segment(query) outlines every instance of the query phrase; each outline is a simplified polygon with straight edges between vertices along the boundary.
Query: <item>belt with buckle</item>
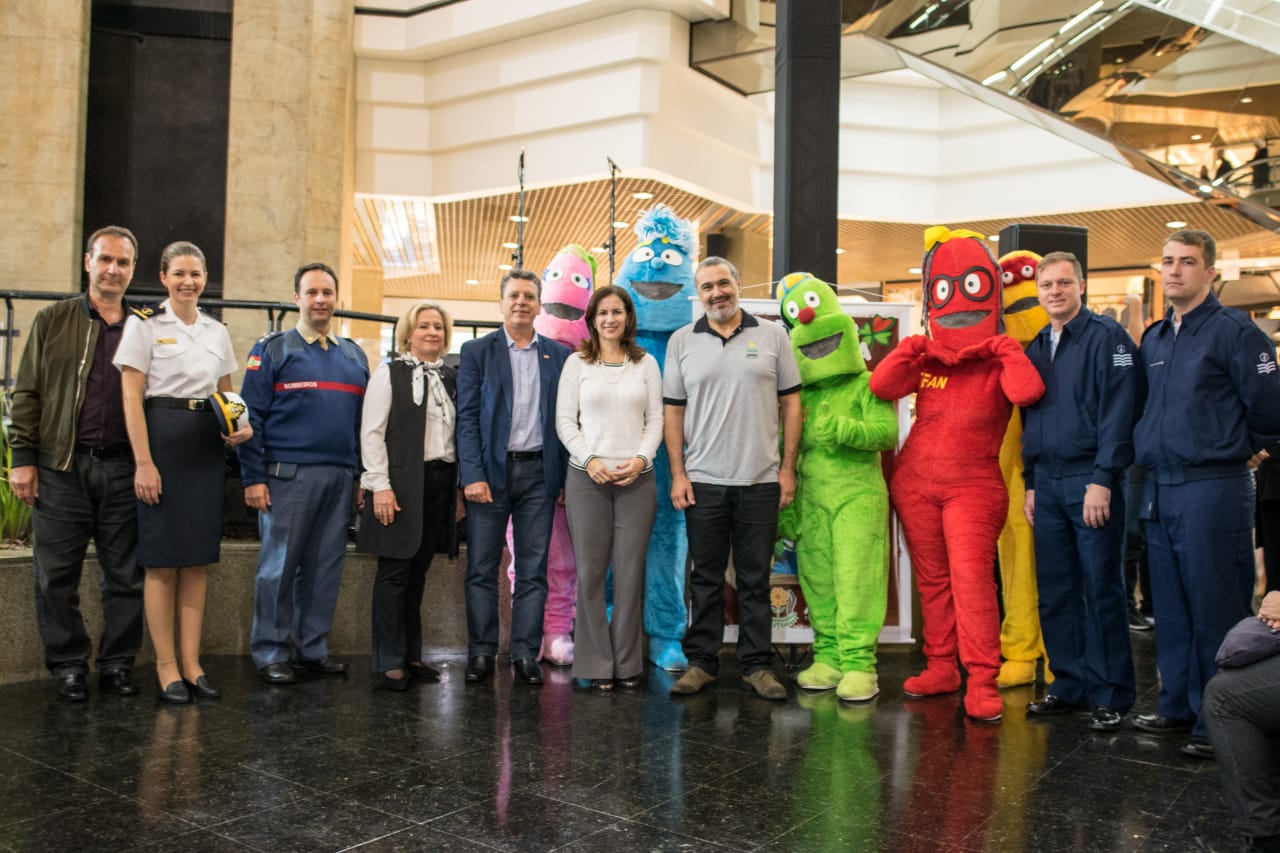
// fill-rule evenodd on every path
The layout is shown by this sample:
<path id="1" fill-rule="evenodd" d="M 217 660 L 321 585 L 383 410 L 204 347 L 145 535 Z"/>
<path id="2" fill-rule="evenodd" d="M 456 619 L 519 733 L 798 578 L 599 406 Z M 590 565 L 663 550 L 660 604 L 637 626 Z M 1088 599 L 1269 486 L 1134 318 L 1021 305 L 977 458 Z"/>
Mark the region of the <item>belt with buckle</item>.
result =
<path id="1" fill-rule="evenodd" d="M 206 399 L 200 398 L 152 397 L 145 400 L 144 407 L 149 409 L 154 408 L 160 408 L 193 411 L 203 411 L 209 407 Z"/>
<path id="2" fill-rule="evenodd" d="M 542 458 L 542 449 L 537 450 L 525 451 L 508 451 L 507 456 L 508 461 L 512 461 L 516 462 L 538 460 Z"/>

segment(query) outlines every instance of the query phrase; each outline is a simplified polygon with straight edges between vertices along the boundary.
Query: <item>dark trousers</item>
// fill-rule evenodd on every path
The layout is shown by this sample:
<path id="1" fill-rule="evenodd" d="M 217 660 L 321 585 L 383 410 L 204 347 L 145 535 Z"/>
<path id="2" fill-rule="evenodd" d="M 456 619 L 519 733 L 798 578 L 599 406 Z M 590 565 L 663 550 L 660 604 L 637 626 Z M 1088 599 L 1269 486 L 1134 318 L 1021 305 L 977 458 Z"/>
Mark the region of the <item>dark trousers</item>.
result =
<path id="1" fill-rule="evenodd" d="M 542 458 L 521 461 L 507 460 L 507 489 L 491 491 L 492 503 L 467 502 L 468 559 L 465 582 L 469 656 L 497 654 L 499 636 L 498 595 L 497 578 L 508 522 L 512 523 L 516 574 L 513 596 L 510 641 L 510 653 L 513 658 L 536 658 L 541 648 L 544 606 L 547 594 L 546 564 L 557 495 L 550 493 L 546 485 Z"/>
<path id="2" fill-rule="evenodd" d="M 1208 735 L 1214 747 L 1224 795 L 1237 827 L 1243 834 L 1254 837 L 1280 835 L 1280 654 L 1244 667 L 1220 670 L 1206 687 L 1203 706 Z"/>
<path id="3" fill-rule="evenodd" d="M 104 626 L 98 649 L 97 666 L 102 672 L 130 668 L 142 642 L 142 604 L 143 572 L 136 562 L 137 535 L 133 461 L 129 455 L 95 460 L 86 453 L 75 452 L 70 470 L 63 473 L 42 465 L 38 469 L 39 496 L 32 515 L 34 580 L 36 612 L 48 669 L 54 673 L 87 670 L 91 644 L 79 608 L 79 588 L 88 541 L 93 538 L 100 567 Z"/>
<path id="4" fill-rule="evenodd" d="M 379 557 L 372 593 L 372 669 L 376 672 L 385 672 L 421 662 L 422 647 L 421 606 L 427 571 L 444 535 L 442 524 L 453 524 L 457 473 L 455 464 L 430 462 L 425 464 L 422 520 L 418 522 L 421 527 L 421 538 L 418 550 L 410 559 Z"/>
<path id="5" fill-rule="evenodd" d="M 1102 528 L 1090 528 L 1083 520 L 1083 497 L 1090 475 L 1055 477 L 1036 475 L 1034 535 L 1040 622 L 1047 652 L 1055 679 L 1049 692 L 1068 703 L 1091 706 L 1105 705 L 1123 714 L 1133 707 L 1136 693 L 1124 587 L 1119 564 L 1124 523 L 1124 496 L 1120 488 L 1111 491 L 1110 520 Z"/>
<path id="6" fill-rule="evenodd" d="M 776 534 L 780 488 L 776 482 L 744 486 L 726 486 L 693 482 L 695 504 L 685 509 L 689 552 L 693 564 L 689 584 L 691 595 L 691 620 L 682 645 L 690 664 L 716 675 L 724 628 L 723 584 L 729 556 L 732 550 L 739 607 L 739 632 L 736 650 L 744 675 L 769 667 L 772 651 L 772 613 L 769 598 L 769 573 Z"/>
<path id="7" fill-rule="evenodd" d="M 1266 579 L 1266 591 L 1270 592 L 1280 590 L 1280 500 L 1262 500 L 1258 502 L 1257 521 L 1257 543 L 1263 550 Z"/>
<path id="8" fill-rule="evenodd" d="M 1246 474 L 1235 477 L 1203 480 L 1173 485 L 1148 482 L 1144 498 L 1148 547 L 1157 629 L 1156 651 L 1161 684 L 1157 705 L 1158 713 L 1177 719 L 1197 718 L 1192 735 L 1204 736 L 1201 700 L 1204 686 L 1216 672 L 1215 654 L 1228 630 L 1249 613 L 1255 574 L 1252 541 L 1254 498 L 1252 479 Z"/>

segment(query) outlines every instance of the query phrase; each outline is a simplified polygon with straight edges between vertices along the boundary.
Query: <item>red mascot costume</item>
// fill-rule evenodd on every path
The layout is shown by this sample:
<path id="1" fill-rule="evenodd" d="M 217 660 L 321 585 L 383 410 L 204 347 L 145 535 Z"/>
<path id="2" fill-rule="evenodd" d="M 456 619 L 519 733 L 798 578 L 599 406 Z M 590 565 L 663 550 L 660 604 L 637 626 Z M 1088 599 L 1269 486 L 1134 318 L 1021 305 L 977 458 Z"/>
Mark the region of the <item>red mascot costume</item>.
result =
<path id="1" fill-rule="evenodd" d="M 1006 518 L 1008 498 L 999 463 L 999 450 L 1014 405 L 1025 406 L 1038 401 L 1045 387 L 1017 341 L 1003 333 L 1001 270 L 981 234 L 935 227 L 925 231 L 924 304 L 929 336 L 905 337 L 871 374 L 870 389 L 884 400 L 895 400 L 916 392 L 916 418 L 895 465 L 890 486 L 891 501 L 902 522 L 921 601 L 926 670 L 904 681 L 904 692 L 915 697 L 956 692 L 961 682 L 956 652 L 968 675 L 964 704 L 969 717 L 991 722 L 1001 718 L 1002 704 L 996 684 L 1000 663 L 1000 624 L 994 574 L 996 543 Z"/>

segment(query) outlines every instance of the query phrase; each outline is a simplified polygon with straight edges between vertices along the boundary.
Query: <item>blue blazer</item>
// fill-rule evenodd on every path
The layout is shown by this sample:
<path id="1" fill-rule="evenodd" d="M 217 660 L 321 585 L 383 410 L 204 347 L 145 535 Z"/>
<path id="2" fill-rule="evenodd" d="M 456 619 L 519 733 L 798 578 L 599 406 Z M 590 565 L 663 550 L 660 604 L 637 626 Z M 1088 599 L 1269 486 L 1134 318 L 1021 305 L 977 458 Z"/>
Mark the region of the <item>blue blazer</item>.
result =
<path id="1" fill-rule="evenodd" d="M 506 489 L 506 456 L 511 427 L 512 389 L 513 383 L 506 337 L 502 328 L 481 338 L 467 342 L 461 348 L 457 385 L 457 416 L 456 441 L 461 483 L 487 482 L 492 492 Z M 564 487 L 568 455 L 558 437 L 555 424 L 556 399 L 561 370 L 570 353 L 566 346 L 539 334 L 536 346 L 539 354 L 540 378 L 539 408 L 542 422 L 544 475 L 548 489 L 554 496 Z"/>

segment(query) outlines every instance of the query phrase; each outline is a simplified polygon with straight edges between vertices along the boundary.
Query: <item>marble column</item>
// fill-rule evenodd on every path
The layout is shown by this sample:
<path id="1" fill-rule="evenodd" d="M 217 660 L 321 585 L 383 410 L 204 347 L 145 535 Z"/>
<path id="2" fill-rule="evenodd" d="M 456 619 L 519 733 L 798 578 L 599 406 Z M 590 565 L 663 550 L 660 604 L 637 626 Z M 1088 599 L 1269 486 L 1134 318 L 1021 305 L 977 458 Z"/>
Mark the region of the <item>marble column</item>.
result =
<path id="1" fill-rule="evenodd" d="M 292 275 L 300 264 L 321 261 L 340 271 L 350 239 L 351 169 L 355 124 L 351 121 L 354 6 L 347 0 L 295 0 L 286 4 L 269 0 L 235 0 L 233 23 L 231 87 L 229 120 L 225 282 L 225 298 L 292 301 Z M 242 312 L 227 313 L 237 351 L 242 354 L 265 327 L 265 319 Z M 353 281 L 340 281 L 340 303 L 350 307 Z M 289 315 L 286 327 L 297 319 Z"/>
<path id="2" fill-rule="evenodd" d="M 89 4 L 76 0 L 5 0 L 0 24 L 0 150 L 0 253 L 13 263 L 5 282 L 7 288 L 68 293 L 78 290 L 81 259 L 84 153 L 89 51 Z M 25 330 L 43 302 L 19 302 L 15 327 Z M 15 372 L 23 337 L 15 341 L 13 368 Z"/>

